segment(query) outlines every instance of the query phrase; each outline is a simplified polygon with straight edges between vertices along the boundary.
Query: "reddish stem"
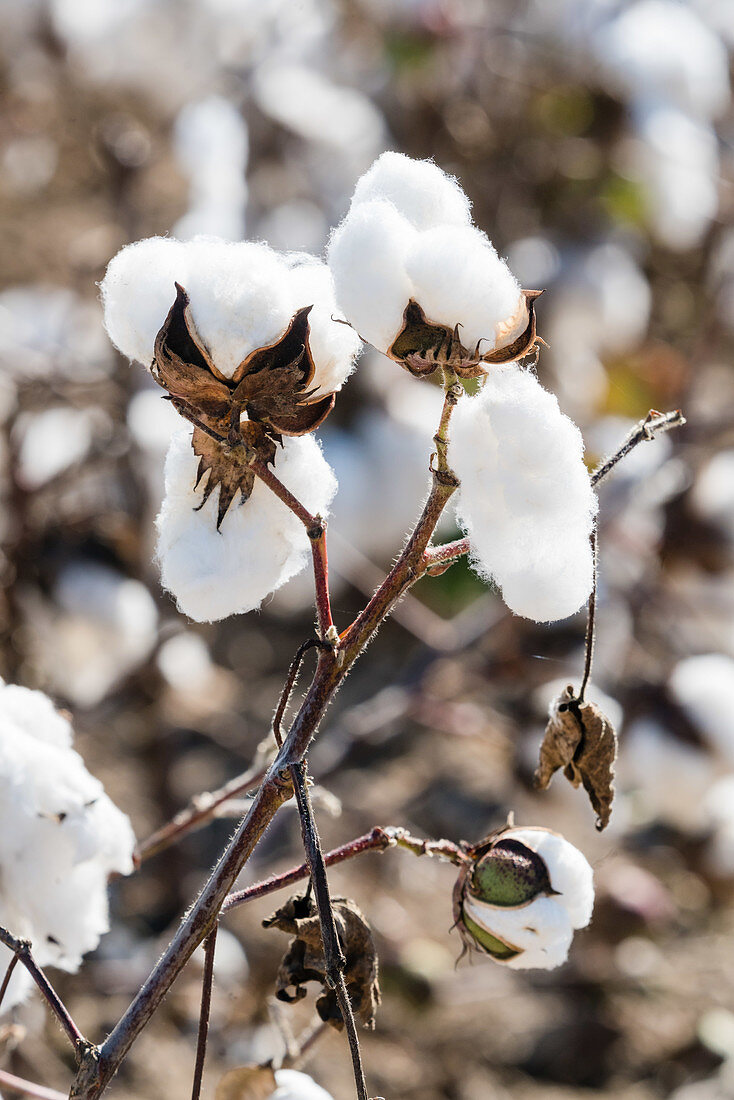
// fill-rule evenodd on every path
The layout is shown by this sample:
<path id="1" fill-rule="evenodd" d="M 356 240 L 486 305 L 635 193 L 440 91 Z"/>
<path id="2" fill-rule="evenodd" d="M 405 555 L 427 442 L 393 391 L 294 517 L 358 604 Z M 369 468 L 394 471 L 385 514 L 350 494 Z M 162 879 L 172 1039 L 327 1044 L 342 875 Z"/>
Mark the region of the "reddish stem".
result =
<path id="1" fill-rule="evenodd" d="M 250 467 L 253 471 L 268 487 L 297 517 L 307 529 L 314 528 L 321 523 L 319 517 L 312 515 L 286 487 L 269 467 L 260 460 L 255 459 L 250 463 Z"/>
<path id="2" fill-rule="evenodd" d="M 316 523 L 308 532 L 311 543 L 312 559 L 315 588 L 315 598 L 319 631 L 323 639 L 334 625 L 331 611 L 328 572 L 328 561 L 326 539 L 326 522 L 320 517 L 316 517 Z"/>
<path id="3" fill-rule="evenodd" d="M 426 571 L 431 571 L 432 567 L 444 564 L 449 565 L 470 551 L 470 543 L 468 538 L 462 538 L 440 546 L 427 548 L 423 556 L 423 561 Z"/>

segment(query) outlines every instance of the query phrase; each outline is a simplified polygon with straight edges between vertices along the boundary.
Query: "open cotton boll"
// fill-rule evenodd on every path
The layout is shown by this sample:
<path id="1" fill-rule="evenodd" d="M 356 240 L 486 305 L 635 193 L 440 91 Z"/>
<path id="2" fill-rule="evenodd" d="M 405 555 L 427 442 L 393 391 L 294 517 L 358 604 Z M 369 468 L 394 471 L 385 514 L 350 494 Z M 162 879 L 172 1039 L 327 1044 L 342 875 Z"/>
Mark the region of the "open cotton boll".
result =
<path id="1" fill-rule="evenodd" d="M 69 722 L 57 712 L 43 693 L 3 684 L 0 688 L 0 923 L 16 934 L 31 940 L 37 962 L 75 971 L 85 953 L 95 948 L 108 926 L 107 880 L 111 873 L 130 874 L 135 841 L 128 818 L 109 800 L 100 782 L 88 773 L 80 756 L 71 747 L 73 733 Z"/>
<path id="2" fill-rule="evenodd" d="M 309 1076 L 299 1071 L 290 1069 L 275 1070 L 276 1091 L 271 1094 L 269 1100 L 333 1100 L 332 1096 Z"/>
<path id="3" fill-rule="evenodd" d="M 706 740 L 730 765 L 734 765 L 734 724 L 732 717 L 734 710 L 734 660 L 724 654 L 712 653 L 683 659 L 675 667 L 669 679 L 669 687 L 674 697 Z"/>
<path id="4" fill-rule="evenodd" d="M 382 154 L 357 182 L 352 200 L 352 207 L 376 200 L 387 200 L 417 229 L 422 230 L 442 225 L 468 225 L 470 221 L 470 201 L 457 181 L 445 173 L 433 161 L 412 159 L 404 154 L 389 151 Z"/>
<path id="5" fill-rule="evenodd" d="M 217 530 L 218 487 L 202 508 L 203 487 L 195 489 L 199 461 L 191 447 L 191 431 L 186 428 L 173 436 L 166 462 L 166 493 L 157 523 L 159 560 L 163 585 L 176 597 L 180 611 L 196 621 L 214 621 L 258 608 L 263 600 L 305 566 L 310 544 L 302 523 L 257 477 L 250 498 L 241 506 L 237 497 Z M 325 515 L 338 485 L 313 436 L 286 437 L 276 455 L 275 473 L 310 512 Z"/>
<path id="6" fill-rule="evenodd" d="M 469 225 L 463 226 L 443 225 L 424 231 L 414 242 L 406 259 L 406 272 L 413 284 L 413 294 L 430 320 L 451 327 L 461 323 L 461 340 L 471 351 L 481 339 L 481 352 L 487 352 L 512 341 L 524 329 L 527 322 L 527 313 L 519 284 L 484 233 Z"/>
<path id="7" fill-rule="evenodd" d="M 541 622 L 566 617 L 576 612 L 590 594 L 593 574 L 593 561 L 589 541 L 597 505 L 583 458 L 583 442 L 578 428 L 560 412 L 556 398 L 542 388 L 531 373 L 510 366 L 491 370 L 477 396 L 460 400 L 452 421 L 449 460 L 461 483 L 457 508 L 458 520 L 470 539 L 473 564 L 480 574 L 500 585 L 507 605 L 517 613 Z"/>
<path id="8" fill-rule="evenodd" d="M 644 0 L 629 6 L 601 29 L 596 37 L 596 51 L 602 66 L 631 99 L 654 98 L 668 101 L 703 118 L 710 119 L 722 113 L 729 104 L 729 65 L 726 47 L 689 6 L 669 0 Z"/>
<path id="9" fill-rule="evenodd" d="M 337 300 L 346 317 L 362 338 L 380 350 L 387 351 L 401 327 L 405 308 L 413 293 L 413 286 L 404 269 L 409 249 L 417 237 L 417 231 L 388 201 L 376 200 L 354 206 L 332 234 L 328 248 L 328 262 L 333 276 Z"/>

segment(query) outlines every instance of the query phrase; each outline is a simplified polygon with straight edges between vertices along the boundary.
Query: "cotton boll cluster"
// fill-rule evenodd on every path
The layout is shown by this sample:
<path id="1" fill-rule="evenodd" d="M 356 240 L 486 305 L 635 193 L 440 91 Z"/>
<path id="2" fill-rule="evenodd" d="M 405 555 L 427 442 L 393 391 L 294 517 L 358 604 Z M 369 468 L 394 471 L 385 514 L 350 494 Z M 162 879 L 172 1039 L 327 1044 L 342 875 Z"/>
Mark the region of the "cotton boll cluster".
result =
<path id="1" fill-rule="evenodd" d="M 163 238 L 151 238 L 125 247 L 110 263 L 101 286 L 108 336 L 123 354 L 148 366 L 153 359 L 155 339 L 175 299 L 175 281 L 187 289 L 193 320 L 220 373 L 229 378 L 248 354 L 281 338 L 296 311 L 309 304 L 310 345 L 315 365 L 314 386 L 324 392 L 339 389 L 350 372 L 360 343 L 354 331 L 332 319 L 337 312 L 331 278 L 327 268 L 317 260 L 300 254 L 284 258 L 265 245 L 251 242 L 232 243 L 210 238 L 197 238 L 187 243 Z"/>
<path id="2" fill-rule="evenodd" d="M 185 428 L 173 437 L 166 461 L 165 497 L 158 521 L 158 549 L 163 585 L 175 595 L 180 611 L 197 621 L 212 621 L 258 608 L 264 599 L 302 569 L 309 553 L 309 541 L 301 521 L 257 478 L 251 496 L 241 508 L 234 502 L 217 531 L 217 489 L 202 508 L 203 487 L 196 489 L 198 461 L 191 447 L 191 432 Z M 338 485 L 313 436 L 285 437 L 276 455 L 275 474 L 309 511 L 325 516 Z"/>
<path id="3" fill-rule="evenodd" d="M 582 853 L 561 836 L 542 828 L 506 829 L 477 859 L 471 871 L 458 888 L 458 919 L 462 920 L 464 938 L 470 937 L 476 945 L 512 969 L 553 969 L 566 961 L 575 930 L 585 927 L 591 919 L 594 897 L 592 870 Z"/>
<path id="4" fill-rule="evenodd" d="M 356 330 L 377 348 L 387 353 L 402 326 L 404 311 L 411 297 L 419 303 L 430 321 L 452 328 L 461 324 L 461 341 L 472 350 L 481 339 L 483 353 L 508 344 L 526 327 L 527 313 L 519 285 L 486 236 L 471 224 L 469 201 L 457 183 L 430 161 L 415 161 L 399 153 L 387 152 L 380 157 L 357 183 L 349 212 L 331 236 L 328 252 L 339 304 Z"/>
<path id="5" fill-rule="evenodd" d="M 36 600 L 28 608 L 36 627 L 28 642 L 47 683 L 77 707 L 94 707 L 148 658 L 157 640 L 158 614 L 152 597 L 141 582 L 127 577 L 114 568 L 80 558 L 61 568 L 52 590 L 52 601 Z"/>
<path id="6" fill-rule="evenodd" d="M 102 934 L 108 930 L 107 878 L 111 873 L 130 874 L 135 840 L 127 817 L 107 797 L 100 782 L 88 773 L 80 756 L 72 749 L 73 733 L 71 726 L 43 693 L 2 683 L 0 695 L 0 923 L 15 934 L 31 940 L 35 957 L 40 966 L 53 965 L 72 971 L 77 969 L 84 954 L 96 947 Z M 2 1007 L 8 1008 L 25 994 L 27 983 L 21 980 Z M 4 960 L 8 959 L 7 949 L 0 948 Z"/>
<path id="7" fill-rule="evenodd" d="M 478 395 L 460 401 L 452 420 L 449 460 L 461 483 L 456 513 L 470 540 L 473 563 L 482 576 L 499 584 L 505 601 L 513 612 L 542 622 L 563 618 L 575 613 L 589 597 L 593 577 L 593 562 L 589 541 L 597 504 L 583 460 L 583 442 L 577 427 L 560 412 L 556 398 L 542 388 L 532 374 L 512 366 L 492 369 Z"/>
<path id="8" fill-rule="evenodd" d="M 188 104 L 180 112 L 174 125 L 174 149 L 180 165 L 190 182 L 189 210 L 173 227 L 173 236 L 185 240 L 203 234 L 230 240 L 239 240 L 244 236 L 247 187 L 245 180 L 248 152 L 248 137 L 246 125 L 240 113 L 232 103 L 220 96 L 211 96 Z"/>

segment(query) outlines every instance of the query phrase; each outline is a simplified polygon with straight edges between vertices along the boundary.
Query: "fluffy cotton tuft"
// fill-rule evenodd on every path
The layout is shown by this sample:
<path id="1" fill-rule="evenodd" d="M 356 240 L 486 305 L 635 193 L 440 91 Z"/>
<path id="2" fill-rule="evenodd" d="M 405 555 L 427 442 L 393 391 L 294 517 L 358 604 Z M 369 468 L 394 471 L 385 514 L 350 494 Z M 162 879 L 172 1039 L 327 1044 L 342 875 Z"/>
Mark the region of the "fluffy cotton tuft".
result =
<path id="1" fill-rule="evenodd" d="M 31 940 L 37 963 L 75 971 L 83 955 L 96 947 L 102 934 L 108 930 L 107 878 L 112 873 L 128 874 L 133 870 L 132 855 L 135 842 L 129 820 L 108 798 L 100 782 L 88 773 L 80 756 L 72 749 L 73 729 L 43 693 L 0 683 L 0 923 L 18 936 Z M 21 977 L 10 987 L 5 1009 L 22 999 L 29 984 Z M 9 951 L 0 946 L 0 971 L 9 960 Z"/>
<path id="2" fill-rule="evenodd" d="M 416 299 L 432 322 L 449 326 L 462 325 L 461 338 L 471 351 L 480 339 L 483 353 L 510 342 L 523 329 L 527 316 L 519 284 L 484 234 L 470 223 L 469 202 L 457 183 L 429 161 L 415 161 L 396 153 L 384 153 L 357 183 L 349 212 L 331 236 L 328 253 L 339 304 L 356 330 L 380 350 L 387 351 L 401 328 L 403 313 L 410 298 Z"/>
<path id="3" fill-rule="evenodd" d="M 332 320 L 337 311 L 331 277 L 325 265 L 307 256 L 283 257 L 263 243 L 225 241 L 201 237 L 185 242 L 157 237 L 126 246 L 111 260 L 101 287 L 106 328 L 112 342 L 123 354 L 148 366 L 153 360 L 155 338 L 175 300 L 175 281 L 189 293 L 191 311 L 198 330 L 222 376 L 231 377 L 242 360 L 253 350 L 275 342 L 285 331 L 293 315 L 303 306 L 314 305 L 309 319 L 313 333 L 312 349 L 316 368 L 314 386 L 325 392 L 340 388 L 351 371 L 360 340 L 349 327 Z"/>
<path id="4" fill-rule="evenodd" d="M 565 962 L 575 930 L 587 926 L 591 918 L 594 900 L 593 875 L 591 868 L 583 854 L 563 837 L 543 828 L 512 828 L 501 835 L 502 839 L 519 842 L 541 857 L 546 866 L 550 883 L 556 894 L 538 896 L 528 904 L 505 908 L 484 902 L 470 893 L 465 894 L 463 905 L 465 913 L 485 931 L 518 949 L 519 954 L 501 961 L 512 969 L 552 969 Z"/>
<path id="5" fill-rule="evenodd" d="M 539 621 L 562 619 L 576 612 L 587 599 L 593 583 L 593 560 L 589 541 L 597 505 L 583 458 L 583 442 L 578 428 L 560 411 L 556 398 L 542 388 L 532 374 L 513 366 L 492 369 L 478 395 L 460 400 L 452 421 L 449 460 L 461 483 L 456 514 L 471 542 L 473 563 L 479 574 L 501 586 L 504 600 L 515 613 Z"/>
<path id="6" fill-rule="evenodd" d="M 308 1075 L 292 1069 L 283 1069 L 275 1071 L 276 1089 L 268 1100 L 333 1100 L 332 1096 L 321 1087 Z"/>
<path id="7" fill-rule="evenodd" d="M 215 489 L 202 508 L 203 488 L 194 489 L 199 461 L 191 448 L 191 430 L 184 429 L 173 436 L 166 461 L 165 496 L 157 524 L 162 583 L 176 598 L 180 611 L 196 621 L 214 621 L 258 608 L 263 600 L 303 568 L 311 548 L 302 522 L 257 478 L 250 498 L 241 506 L 237 497 L 223 519 L 219 532 L 216 527 L 219 489 Z M 324 459 L 317 441 L 311 436 L 285 438 L 276 455 L 275 473 L 311 513 L 325 515 L 337 488 L 336 478 Z"/>

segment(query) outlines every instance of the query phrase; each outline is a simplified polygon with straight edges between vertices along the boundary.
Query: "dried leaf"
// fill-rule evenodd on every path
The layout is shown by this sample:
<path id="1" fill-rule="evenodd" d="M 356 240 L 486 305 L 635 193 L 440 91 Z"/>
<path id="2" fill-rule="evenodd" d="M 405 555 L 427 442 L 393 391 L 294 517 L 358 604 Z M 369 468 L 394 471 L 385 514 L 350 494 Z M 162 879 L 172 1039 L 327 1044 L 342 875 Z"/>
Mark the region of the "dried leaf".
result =
<path id="1" fill-rule="evenodd" d="M 200 459 L 197 484 L 209 473 L 204 492 L 204 503 L 218 484 L 220 489 L 217 529 L 239 489 L 243 504 L 252 492 L 254 477 L 250 464 L 254 453 L 261 462 L 272 463 L 275 458 L 275 444 L 282 441 L 282 435 L 300 436 L 316 430 L 334 406 L 334 393 L 315 397 L 312 385 L 315 368 L 309 345 L 309 305 L 296 312 L 282 337 L 269 346 L 256 349 L 239 365 L 232 379 L 226 379 L 217 369 L 195 325 L 185 289 L 176 283 L 176 299 L 155 341 L 155 356 L 151 370 L 156 381 L 166 390 L 176 409 L 196 426 L 191 445 Z"/>
<path id="2" fill-rule="evenodd" d="M 535 301 L 544 291 L 522 291 L 525 298 L 525 305 L 527 309 L 528 319 L 525 329 L 514 341 L 507 345 L 482 357 L 482 361 L 488 364 L 496 364 L 513 362 L 528 355 L 537 343 L 544 343 L 537 335 L 537 322 L 535 312 Z"/>
<path id="3" fill-rule="evenodd" d="M 274 1072 L 270 1066 L 242 1066 L 228 1071 L 219 1081 L 216 1088 L 214 1100 L 269 1100 L 277 1088 Z"/>
<path id="4" fill-rule="evenodd" d="M 324 990 L 316 1003 L 320 1018 L 338 1030 L 343 1029 L 343 1021 L 334 990 L 327 984 L 321 928 L 315 904 L 312 899 L 294 896 L 262 924 L 267 928 L 275 927 L 294 936 L 279 968 L 275 995 L 281 1000 L 292 1003 L 306 997 L 305 982 L 318 981 Z M 344 976 L 347 989 L 355 1016 L 368 1028 L 373 1028 L 376 1008 L 380 1001 L 377 957 L 370 928 L 356 904 L 347 898 L 333 898 L 332 902 L 338 935 L 346 961 Z"/>
<path id="5" fill-rule="evenodd" d="M 610 817 L 614 792 L 614 766 L 617 750 L 617 736 L 612 724 L 595 704 L 588 702 L 579 702 L 574 696 L 573 686 L 569 685 L 553 703 L 540 752 L 539 766 L 535 774 L 535 786 L 541 789 L 547 788 L 554 773 L 562 767 L 567 778 L 575 788 L 583 784 L 597 817 L 596 827 L 601 830 L 607 825 Z"/>

